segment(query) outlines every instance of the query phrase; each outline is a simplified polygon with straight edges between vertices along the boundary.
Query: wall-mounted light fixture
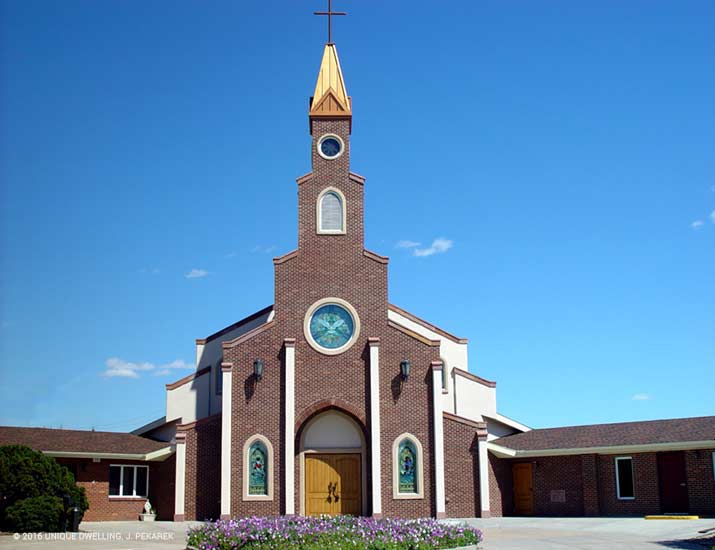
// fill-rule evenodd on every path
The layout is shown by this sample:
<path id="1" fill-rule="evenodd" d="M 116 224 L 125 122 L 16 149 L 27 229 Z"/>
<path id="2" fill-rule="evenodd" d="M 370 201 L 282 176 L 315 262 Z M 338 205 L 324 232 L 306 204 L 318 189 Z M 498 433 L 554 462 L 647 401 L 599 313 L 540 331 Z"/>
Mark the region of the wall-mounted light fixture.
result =
<path id="1" fill-rule="evenodd" d="M 264 368 L 264 363 L 262 359 L 256 359 L 253 364 L 255 378 L 260 381 L 262 379 Z"/>
<path id="2" fill-rule="evenodd" d="M 411 366 L 409 360 L 405 359 L 401 361 L 400 366 L 400 370 L 401 376 L 403 381 L 405 381 L 409 378 L 410 370 Z"/>

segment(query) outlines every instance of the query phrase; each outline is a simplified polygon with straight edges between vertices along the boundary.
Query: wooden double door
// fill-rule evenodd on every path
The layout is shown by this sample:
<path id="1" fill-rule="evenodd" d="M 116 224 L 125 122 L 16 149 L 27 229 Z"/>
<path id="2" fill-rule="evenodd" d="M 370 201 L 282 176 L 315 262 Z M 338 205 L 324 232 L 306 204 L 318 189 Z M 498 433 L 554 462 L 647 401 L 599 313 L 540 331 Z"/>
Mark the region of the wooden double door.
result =
<path id="1" fill-rule="evenodd" d="M 310 453 L 305 455 L 305 514 L 311 516 L 324 514 L 331 515 L 347 514 L 360 515 L 362 510 L 361 454 L 355 454 L 332 453 L 318 454 Z"/>

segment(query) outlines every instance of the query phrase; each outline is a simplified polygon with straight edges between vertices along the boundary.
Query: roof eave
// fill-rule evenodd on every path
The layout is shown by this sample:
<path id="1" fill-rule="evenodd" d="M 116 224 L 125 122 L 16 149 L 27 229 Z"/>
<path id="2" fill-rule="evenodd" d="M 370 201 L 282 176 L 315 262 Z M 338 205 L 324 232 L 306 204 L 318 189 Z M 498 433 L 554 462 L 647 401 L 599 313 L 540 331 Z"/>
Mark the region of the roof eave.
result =
<path id="1" fill-rule="evenodd" d="M 103 459 L 132 460 L 145 462 L 154 461 L 163 461 L 174 453 L 174 447 L 168 446 L 148 453 L 114 453 L 94 452 L 72 451 L 40 451 L 46 455 L 55 458 L 72 458 Z"/>
<path id="2" fill-rule="evenodd" d="M 493 454 L 502 458 L 529 458 L 553 456 L 562 456 L 592 454 L 622 454 L 703 449 L 715 449 L 715 440 L 677 442 L 608 446 L 572 448 L 516 450 L 493 442 L 487 442 L 487 448 Z"/>

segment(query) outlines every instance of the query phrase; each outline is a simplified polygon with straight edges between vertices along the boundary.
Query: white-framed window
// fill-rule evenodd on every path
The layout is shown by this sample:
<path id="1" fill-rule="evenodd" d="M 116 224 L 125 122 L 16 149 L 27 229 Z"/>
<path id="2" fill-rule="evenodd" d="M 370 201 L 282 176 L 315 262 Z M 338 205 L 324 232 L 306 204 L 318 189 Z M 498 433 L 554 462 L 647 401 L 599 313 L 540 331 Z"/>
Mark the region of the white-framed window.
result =
<path id="1" fill-rule="evenodd" d="M 109 465 L 109 497 L 129 497 L 144 498 L 148 496 L 149 478 L 149 467 L 142 465 Z"/>
<path id="2" fill-rule="evenodd" d="M 345 197 L 338 189 L 330 187 L 322 191 L 318 198 L 317 205 L 317 223 L 318 233 L 325 234 L 344 234 L 346 217 L 345 208 Z"/>
<path id="3" fill-rule="evenodd" d="M 243 449 L 243 492 L 242 497 L 244 501 L 273 501 L 274 460 L 272 443 L 265 437 L 257 434 L 247 440 Z"/>
<path id="4" fill-rule="evenodd" d="M 617 498 L 620 500 L 631 500 L 635 499 L 633 462 L 632 457 L 615 457 L 615 474 L 616 480 Z"/>
<path id="5" fill-rule="evenodd" d="M 393 469 L 393 499 L 424 499 L 423 472 L 423 452 L 421 443 L 413 434 L 403 433 L 394 440 L 392 449 Z"/>

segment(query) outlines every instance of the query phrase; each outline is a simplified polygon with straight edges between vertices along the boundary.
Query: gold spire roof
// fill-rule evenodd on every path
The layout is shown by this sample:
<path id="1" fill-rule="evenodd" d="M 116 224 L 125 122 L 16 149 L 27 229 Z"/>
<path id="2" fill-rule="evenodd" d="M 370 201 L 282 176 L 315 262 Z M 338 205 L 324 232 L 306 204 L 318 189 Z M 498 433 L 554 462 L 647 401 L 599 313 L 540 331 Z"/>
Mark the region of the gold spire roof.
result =
<path id="1" fill-rule="evenodd" d="M 351 99 L 347 93 L 338 57 L 337 50 L 334 44 L 328 43 L 325 47 L 313 97 L 310 108 L 310 116 L 352 116 Z"/>

